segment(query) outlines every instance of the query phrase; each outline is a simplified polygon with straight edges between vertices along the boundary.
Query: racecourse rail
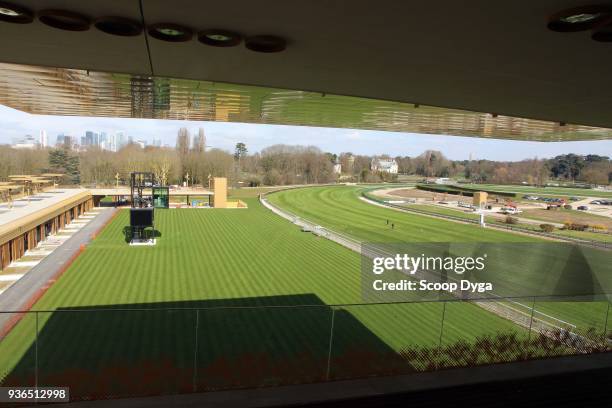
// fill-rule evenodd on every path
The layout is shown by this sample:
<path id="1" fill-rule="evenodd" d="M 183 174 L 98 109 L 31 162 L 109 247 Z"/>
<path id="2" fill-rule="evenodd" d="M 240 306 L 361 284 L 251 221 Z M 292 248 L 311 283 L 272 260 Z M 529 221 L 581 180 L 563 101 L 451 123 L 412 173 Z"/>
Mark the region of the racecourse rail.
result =
<path id="1" fill-rule="evenodd" d="M 546 314 L 535 309 L 535 296 L 533 305 L 529 306 L 511 298 L 503 298 L 493 293 L 493 297 L 473 298 L 466 297 L 464 293 L 459 291 L 451 293 L 460 301 L 470 301 L 482 308 L 496 315 L 509 320 L 522 327 L 542 333 L 548 333 L 561 329 L 568 332 L 572 337 L 572 347 L 580 350 L 585 343 L 590 343 L 590 340 L 578 334 L 574 333 L 575 325 Z M 259 199 L 262 205 L 274 213 L 298 226 L 305 232 L 310 232 L 318 236 L 324 237 L 364 256 L 371 258 L 379 256 L 386 257 L 395 255 L 380 249 L 367 248 L 368 252 L 364 253 L 363 242 L 338 232 L 322 226 L 274 205 L 265 198 L 265 195 L 298 188 L 309 188 L 302 186 L 293 186 L 288 188 L 260 194 Z M 430 271 L 422 270 L 418 272 L 420 278 L 428 278 L 437 277 Z M 390 205 L 381 201 L 371 200 L 372 204 L 396 208 L 400 210 L 406 210 L 402 207 Z M 440 218 L 473 222 L 464 218 L 441 215 Z M 363 199 L 369 200 L 364 194 L 375 189 L 371 189 L 361 194 Z M 427 212 L 415 210 L 414 212 L 429 215 Z M 534 233 L 533 235 L 548 235 L 546 234 Z"/>

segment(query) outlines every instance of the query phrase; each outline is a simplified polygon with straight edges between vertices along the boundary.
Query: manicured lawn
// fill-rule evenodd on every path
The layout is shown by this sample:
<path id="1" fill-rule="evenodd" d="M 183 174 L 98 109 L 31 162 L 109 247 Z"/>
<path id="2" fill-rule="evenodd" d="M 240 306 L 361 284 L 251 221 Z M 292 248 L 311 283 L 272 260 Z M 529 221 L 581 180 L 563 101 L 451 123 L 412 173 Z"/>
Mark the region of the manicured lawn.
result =
<path id="1" fill-rule="evenodd" d="M 396 211 L 372 205 L 361 201 L 359 197 L 364 188 L 349 186 L 339 186 L 337 187 L 313 187 L 274 193 L 268 196 L 270 201 L 296 214 L 340 232 L 344 232 L 367 242 L 520 242 L 534 241 L 534 238 L 492 230 L 483 229 L 475 226 Z M 390 224 L 395 224 L 392 230 Z"/>
<path id="2" fill-rule="evenodd" d="M 563 236 L 587 240 L 597 241 L 611 243 L 612 241 L 612 233 L 599 233 L 587 231 L 562 230 L 555 230 L 554 233 Z"/>
<path id="3" fill-rule="evenodd" d="M 281 186 L 263 186 L 261 187 L 246 187 L 234 189 L 229 189 L 228 194 L 233 198 L 239 199 L 251 197 L 257 197 L 261 194 L 278 190 L 285 188 Z"/>
<path id="4" fill-rule="evenodd" d="M 237 385 L 255 385 L 261 378 L 248 370 L 261 369 L 270 384 L 287 381 L 286 372 L 296 376 L 296 382 L 319 379 L 325 372 L 329 351 L 332 311 L 327 305 L 361 303 L 360 256 L 328 240 L 306 233 L 264 208 L 253 198 L 246 198 L 249 209 L 173 209 L 156 211 L 156 227 L 161 234 L 155 247 L 129 247 L 124 240 L 123 229 L 128 223 L 128 210 L 123 210 L 33 307 L 38 312 L 39 342 L 35 349 L 36 318 L 34 314 L 26 316 L 0 344 L 0 377 L 34 380 L 32 371 L 37 358 L 40 385 L 73 384 L 75 394 L 95 395 L 95 384 L 105 384 L 112 373 L 129 385 L 147 369 L 161 377 L 165 392 L 189 389 L 195 381 L 200 389 L 229 386 L 228 374 L 238 376 Z M 393 354 L 406 346 L 436 346 L 440 340 L 442 303 L 424 303 L 374 306 L 334 307 L 334 338 L 332 350 L 332 378 L 347 375 L 337 367 L 347 361 L 346 352 Z M 504 332 L 525 333 L 514 324 L 470 304 L 450 304 L 442 335 L 443 344 Z M 417 218 L 409 225 L 398 218 L 398 234 L 409 234 L 407 227 L 414 229 L 414 237 L 423 236 L 415 229 L 424 228 L 433 236 L 439 227 L 435 219 L 428 225 Z M 243 309 L 242 306 L 281 306 L 273 309 Z M 380 234 L 382 238 L 394 236 L 382 228 Z M 452 237 L 465 240 L 462 229 Z M 114 385 L 117 395 L 123 395 L 121 385 Z M 128 311 L 102 311 L 98 309 L 132 309 Z M 344 214 L 339 214 L 340 219 L 350 225 Z M 323 193 L 323 206 L 330 202 Z M 501 240 L 507 235 L 492 233 Z M 207 308 L 198 313 L 193 308 Z M 136 309 L 158 309 L 153 312 Z M 380 218 L 371 222 L 380 225 Z"/>
<path id="5" fill-rule="evenodd" d="M 508 233 L 501 231 L 483 229 L 475 225 L 464 224 L 392 210 L 369 204 L 358 199 L 365 188 L 348 186 L 346 187 L 313 187 L 305 189 L 278 192 L 268 195 L 270 201 L 300 216 L 334 230 L 354 237 L 365 242 L 414 242 L 444 242 L 533 243 L 532 258 L 526 255 L 516 256 L 512 263 L 507 266 L 508 270 L 504 281 L 508 286 L 516 285 L 517 291 L 526 287 L 525 293 L 531 293 L 530 287 L 535 288 L 540 282 L 540 270 L 558 264 L 558 274 L 563 270 L 563 266 L 557 262 L 557 258 L 562 259 L 564 248 L 555 246 L 537 238 Z M 543 307 L 557 318 L 571 323 L 583 329 L 594 327 L 602 331 L 605 325 L 606 302 L 540 302 L 538 308 Z M 602 284 L 610 287 L 610 274 L 606 264 L 599 261 L 593 271 Z M 610 255 L 606 251 L 595 255 L 602 258 Z M 593 278 L 590 276 L 584 276 L 585 282 Z M 394 230 L 387 224 L 387 220 L 394 225 Z M 536 256 L 539 247 L 543 256 Z M 511 250 L 520 251 L 515 246 L 507 250 Z M 529 251 L 528 247 L 521 251 Z"/>

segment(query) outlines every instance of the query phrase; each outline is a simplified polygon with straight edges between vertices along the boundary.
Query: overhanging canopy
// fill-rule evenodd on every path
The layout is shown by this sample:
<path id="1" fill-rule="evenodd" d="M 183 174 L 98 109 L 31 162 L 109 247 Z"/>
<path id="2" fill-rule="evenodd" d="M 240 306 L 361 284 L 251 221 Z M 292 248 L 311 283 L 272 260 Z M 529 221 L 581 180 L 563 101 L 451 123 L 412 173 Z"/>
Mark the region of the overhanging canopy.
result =
<path id="1" fill-rule="evenodd" d="M 352 128 L 391 131 L 544 141 L 556 141 L 602 139 L 612 138 L 612 130 L 608 129 L 528 119 L 397 102 L 283 89 L 201 81 L 122 74 L 114 74 L 74 69 L 40 67 L 0 63 L 0 104 L 35 114 L 98 116 L 132 118 L 176 119 Z"/>
<path id="2" fill-rule="evenodd" d="M 521 0 L 510 2 L 474 0 L 468 4 L 454 0 L 415 1 L 377 0 L 288 1 L 284 0 L 213 2 L 197 0 L 90 0 L 86 1 L 46 0 L 9 0 L 35 13 L 31 24 L 0 23 L 0 62 L 20 65 L 3 66 L 2 82 L 23 81 L 0 90 L 7 105 L 37 113 L 103 115 L 138 117 L 183 118 L 348 127 L 537 140 L 573 140 L 609 138 L 609 130 L 572 126 L 558 127 L 558 122 L 612 128 L 612 87 L 610 43 L 592 41 L 591 32 L 561 33 L 547 29 L 548 18 L 563 9 L 597 3 L 589 0 Z M 88 30 L 75 32 L 50 27 L 37 19 L 43 9 L 61 9 L 81 14 L 92 21 L 108 15 L 130 19 L 146 29 L 131 37 L 110 35 L 91 26 Z M 241 44 L 234 47 L 214 47 L 197 42 L 197 32 L 211 28 L 235 31 L 246 37 L 264 34 L 279 36 L 287 40 L 287 49 L 278 53 L 255 53 Z M 175 23 L 191 29 L 196 34 L 189 42 L 164 42 L 147 34 L 147 28 L 158 23 Z M 420 104 L 420 110 L 411 111 L 411 104 Z M 529 121 L 510 117 L 521 117 L 545 121 Z"/>

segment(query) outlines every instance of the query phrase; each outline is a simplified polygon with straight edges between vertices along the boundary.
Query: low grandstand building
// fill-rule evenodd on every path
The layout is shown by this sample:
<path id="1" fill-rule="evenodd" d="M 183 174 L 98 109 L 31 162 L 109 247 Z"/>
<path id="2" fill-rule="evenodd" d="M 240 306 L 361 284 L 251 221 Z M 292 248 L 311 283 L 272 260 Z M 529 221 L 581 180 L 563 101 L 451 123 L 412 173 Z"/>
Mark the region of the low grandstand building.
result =
<path id="1" fill-rule="evenodd" d="M 94 205 L 94 201 L 90 191 L 81 189 L 59 189 L 51 191 L 44 192 L 15 201 L 10 204 L 4 202 L 0 207 L 0 270 L 4 269 L 12 262 L 17 260 L 23 256 L 27 250 L 34 248 L 49 235 L 53 235 L 83 213 L 90 210 Z"/>

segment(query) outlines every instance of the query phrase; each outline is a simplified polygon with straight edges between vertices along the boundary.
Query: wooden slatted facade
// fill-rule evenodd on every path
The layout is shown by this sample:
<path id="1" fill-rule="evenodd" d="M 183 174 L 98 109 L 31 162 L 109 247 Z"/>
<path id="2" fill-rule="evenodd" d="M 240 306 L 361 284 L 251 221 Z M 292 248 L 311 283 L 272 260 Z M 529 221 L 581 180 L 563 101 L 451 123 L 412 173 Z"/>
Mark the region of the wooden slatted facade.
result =
<path id="1" fill-rule="evenodd" d="M 48 236 L 55 234 L 80 215 L 94 207 L 94 201 L 92 195 L 86 191 L 43 210 L 9 223 L 0 227 L 0 271 L 5 269 L 10 263 L 22 257 L 28 249 L 33 249 L 43 240 Z"/>

